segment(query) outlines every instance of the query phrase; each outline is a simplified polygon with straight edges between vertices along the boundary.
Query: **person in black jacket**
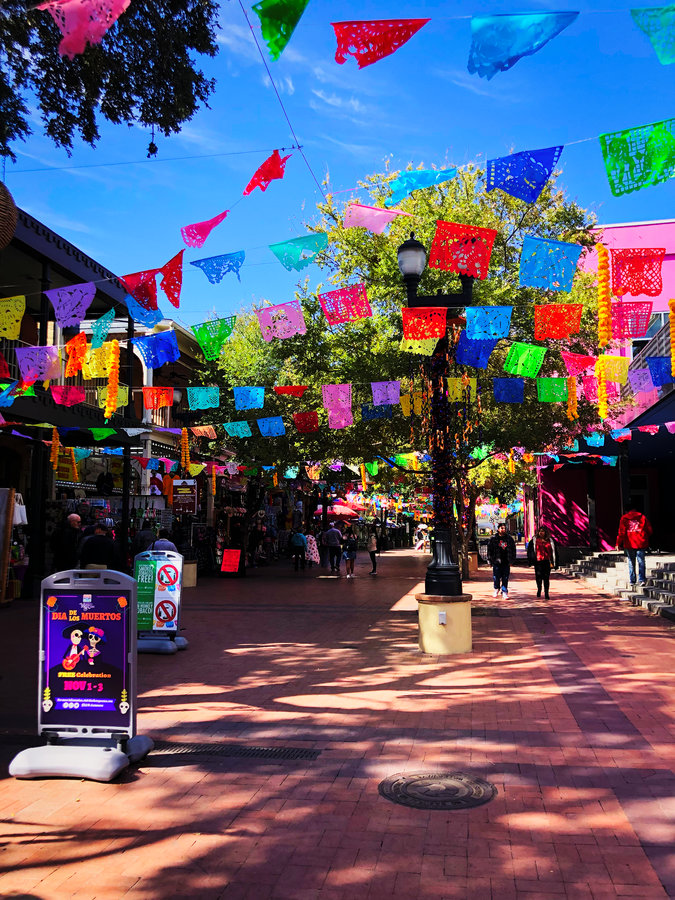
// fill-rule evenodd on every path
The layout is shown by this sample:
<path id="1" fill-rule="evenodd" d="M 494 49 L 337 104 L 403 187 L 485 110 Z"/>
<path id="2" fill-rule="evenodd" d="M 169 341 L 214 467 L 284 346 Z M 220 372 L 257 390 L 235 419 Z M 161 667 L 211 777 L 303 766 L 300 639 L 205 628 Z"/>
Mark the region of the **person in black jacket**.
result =
<path id="1" fill-rule="evenodd" d="M 503 599 L 508 599 L 508 584 L 511 564 L 516 562 L 516 545 L 514 539 L 508 534 L 504 523 L 500 523 L 497 532 L 488 543 L 487 549 L 488 561 L 493 566 L 493 574 L 494 598 L 498 597 L 501 591 Z"/>
<path id="2" fill-rule="evenodd" d="M 550 572 L 552 568 L 557 568 L 557 550 L 554 542 L 545 526 L 540 526 L 536 532 L 536 536 L 531 539 L 527 546 L 527 559 L 529 564 L 534 566 L 537 589 L 537 597 L 540 598 L 543 585 L 545 599 L 549 599 Z"/>
<path id="3" fill-rule="evenodd" d="M 104 567 L 108 569 L 119 570 L 121 561 L 118 555 L 117 549 L 110 535 L 108 528 L 102 523 L 96 523 L 94 534 L 84 539 L 80 548 L 80 568 L 84 569 L 91 567 L 97 568 Z"/>

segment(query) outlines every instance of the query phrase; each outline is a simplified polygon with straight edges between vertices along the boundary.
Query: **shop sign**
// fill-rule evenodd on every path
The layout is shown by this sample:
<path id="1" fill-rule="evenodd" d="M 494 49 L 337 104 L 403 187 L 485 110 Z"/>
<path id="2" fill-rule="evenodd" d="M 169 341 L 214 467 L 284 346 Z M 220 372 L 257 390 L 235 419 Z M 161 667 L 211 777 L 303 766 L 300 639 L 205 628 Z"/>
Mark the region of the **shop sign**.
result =
<path id="1" fill-rule="evenodd" d="M 173 487 L 173 510 L 175 515 L 196 515 L 197 511 L 197 482 L 193 479 L 185 480 L 174 480 Z"/>
<path id="2" fill-rule="evenodd" d="M 182 584 L 183 556 L 172 551 L 147 551 L 136 556 L 135 561 L 135 574 L 137 585 L 137 602 L 138 606 L 137 627 L 139 631 L 174 632 L 178 630 Z"/>

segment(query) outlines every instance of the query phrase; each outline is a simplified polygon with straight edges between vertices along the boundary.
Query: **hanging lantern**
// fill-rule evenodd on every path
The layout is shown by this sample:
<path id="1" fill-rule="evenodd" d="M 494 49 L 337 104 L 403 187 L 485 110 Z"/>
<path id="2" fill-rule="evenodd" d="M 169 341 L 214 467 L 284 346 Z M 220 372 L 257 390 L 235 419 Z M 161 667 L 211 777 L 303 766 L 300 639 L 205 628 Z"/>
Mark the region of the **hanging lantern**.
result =
<path id="1" fill-rule="evenodd" d="M 18 219 L 18 211 L 11 194 L 4 183 L 0 182 L 0 250 L 5 248 L 11 241 L 15 233 Z"/>

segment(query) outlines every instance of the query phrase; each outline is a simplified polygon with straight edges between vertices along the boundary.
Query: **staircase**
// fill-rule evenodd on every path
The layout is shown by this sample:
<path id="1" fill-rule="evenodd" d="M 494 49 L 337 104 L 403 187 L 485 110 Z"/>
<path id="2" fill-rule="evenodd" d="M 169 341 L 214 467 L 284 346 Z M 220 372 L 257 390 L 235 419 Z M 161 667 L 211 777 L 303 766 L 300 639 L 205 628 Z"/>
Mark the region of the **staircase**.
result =
<path id="1" fill-rule="evenodd" d="M 675 621 L 675 554 L 646 554 L 646 586 L 631 586 L 628 580 L 628 567 L 624 552 L 593 552 L 589 551 L 572 563 L 560 567 L 559 571 L 572 577 L 586 581 L 589 587 L 618 596 L 635 606 L 641 606 L 650 612 Z"/>

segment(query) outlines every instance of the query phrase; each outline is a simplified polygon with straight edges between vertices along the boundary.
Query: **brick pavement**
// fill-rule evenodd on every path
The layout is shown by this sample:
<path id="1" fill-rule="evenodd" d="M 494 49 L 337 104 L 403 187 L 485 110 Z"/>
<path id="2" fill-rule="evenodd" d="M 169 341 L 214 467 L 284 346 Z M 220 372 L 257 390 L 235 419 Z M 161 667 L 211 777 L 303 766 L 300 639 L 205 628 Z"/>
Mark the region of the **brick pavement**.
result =
<path id="1" fill-rule="evenodd" d="M 507 900 L 514 898 L 663 898 L 675 895 L 675 704 L 672 625 L 563 579 L 554 580 L 551 601 L 535 600 L 531 572 L 515 569 L 510 601 L 493 601 L 487 576 L 466 584 L 482 614 L 473 617 L 474 653 L 455 657 L 424 656 L 417 651 L 414 595 L 423 579 L 425 559 L 409 550 L 382 554 L 378 578 L 368 578 L 365 559 L 358 561 L 356 580 L 317 577 L 317 569 L 294 575 L 285 563 L 242 580 L 209 579 L 185 593 L 183 621 L 191 648 L 173 657 L 139 657 L 139 731 L 164 742 L 320 750 L 315 760 L 277 760 L 223 756 L 189 756 L 165 746 L 111 785 L 72 780 L 20 781 L 1 777 L 0 897 L 54 898 L 182 897 L 317 900 L 448 898 Z M 0 611 L 0 761 L 4 766 L 34 730 L 37 609 L 25 600 Z M 377 783 L 396 772 L 459 771 L 481 775 L 496 784 L 498 797 L 484 807 L 458 812 L 419 811 L 396 805 L 378 796 Z"/>

